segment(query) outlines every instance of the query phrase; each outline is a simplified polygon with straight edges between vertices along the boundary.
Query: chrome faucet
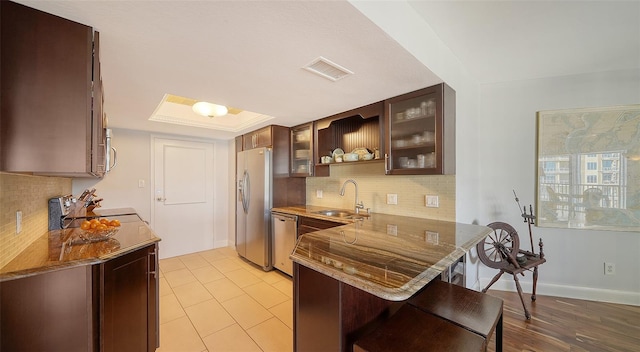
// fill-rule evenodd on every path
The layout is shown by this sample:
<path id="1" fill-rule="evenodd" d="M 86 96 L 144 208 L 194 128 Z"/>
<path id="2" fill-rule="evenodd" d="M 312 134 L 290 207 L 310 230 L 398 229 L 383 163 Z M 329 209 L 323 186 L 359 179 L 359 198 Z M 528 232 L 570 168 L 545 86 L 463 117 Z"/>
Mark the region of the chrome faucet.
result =
<path id="1" fill-rule="evenodd" d="M 355 188 L 355 210 L 356 214 L 359 214 L 361 209 L 364 209 L 364 206 L 362 202 L 358 202 L 358 186 L 356 182 L 352 179 L 349 179 L 344 182 L 340 191 L 340 196 L 344 196 L 345 190 L 347 183 L 351 183 L 354 184 Z"/>

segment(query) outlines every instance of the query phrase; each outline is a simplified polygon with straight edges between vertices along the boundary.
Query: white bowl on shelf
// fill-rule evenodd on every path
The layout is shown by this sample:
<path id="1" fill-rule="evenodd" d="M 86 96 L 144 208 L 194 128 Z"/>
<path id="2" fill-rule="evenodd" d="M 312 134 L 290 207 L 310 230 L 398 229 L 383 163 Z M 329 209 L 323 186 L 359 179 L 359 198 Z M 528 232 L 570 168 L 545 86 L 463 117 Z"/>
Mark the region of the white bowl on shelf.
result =
<path id="1" fill-rule="evenodd" d="M 343 156 L 344 161 L 351 162 L 360 160 L 359 159 L 359 155 L 355 153 L 345 153 Z"/>

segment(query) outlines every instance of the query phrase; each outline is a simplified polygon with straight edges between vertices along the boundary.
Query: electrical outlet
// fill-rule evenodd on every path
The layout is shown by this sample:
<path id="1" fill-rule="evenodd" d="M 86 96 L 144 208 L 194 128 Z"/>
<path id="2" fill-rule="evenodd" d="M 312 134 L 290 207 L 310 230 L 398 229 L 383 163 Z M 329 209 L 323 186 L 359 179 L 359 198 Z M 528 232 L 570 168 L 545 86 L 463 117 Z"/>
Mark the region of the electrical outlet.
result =
<path id="1" fill-rule="evenodd" d="M 615 265 L 615 263 L 607 262 L 605 262 L 604 265 L 604 274 L 607 275 L 615 275 L 616 270 Z"/>
<path id="2" fill-rule="evenodd" d="M 138 187 L 140 188 L 144 188 L 145 186 L 145 180 L 143 179 L 139 179 L 138 182 Z"/>
<path id="3" fill-rule="evenodd" d="M 387 194 L 387 204 L 393 205 L 397 205 L 397 194 Z"/>
<path id="4" fill-rule="evenodd" d="M 316 190 L 316 197 L 319 198 L 323 198 L 323 191 L 321 190 Z"/>
<path id="5" fill-rule="evenodd" d="M 425 236 L 426 242 L 431 243 L 437 245 L 439 244 L 439 233 L 426 230 L 425 231 Z"/>
<path id="6" fill-rule="evenodd" d="M 426 207 L 439 207 L 439 198 L 438 196 L 428 195 L 426 196 L 425 197 L 425 203 Z"/>
<path id="7" fill-rule="evenodd" d="M 17 211 L 16 214 L 16 236 L 18 233 L 19 235 L 22 230 L 22 213 L 21 211 Z"/>
<path id="8" fill-rule="evenodd" d="M 390 235 L 397 236 L 397 225 L 387 224 L 387 234 Z"/>

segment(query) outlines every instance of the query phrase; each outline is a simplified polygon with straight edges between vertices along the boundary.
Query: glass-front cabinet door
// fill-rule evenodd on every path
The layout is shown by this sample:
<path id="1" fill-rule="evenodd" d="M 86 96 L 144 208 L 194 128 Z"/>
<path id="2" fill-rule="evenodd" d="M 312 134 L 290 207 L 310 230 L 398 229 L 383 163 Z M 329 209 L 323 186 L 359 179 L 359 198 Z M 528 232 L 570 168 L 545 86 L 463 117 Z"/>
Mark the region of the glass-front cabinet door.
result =
<path id="1" fill-rule="evenodd" d="M 455 174 L 455 92 L 444 83 L 385 100 L 386 141 L 385 146 L 385 168 L 386 174 Z"/>
<path id="2" fill-rule="evenodd" d="M 305 177 L 313 175 L 314 158 L 313 157 L 313 123 L 309 123 L 291 128 L 291 176 L 296 177 Z"/>

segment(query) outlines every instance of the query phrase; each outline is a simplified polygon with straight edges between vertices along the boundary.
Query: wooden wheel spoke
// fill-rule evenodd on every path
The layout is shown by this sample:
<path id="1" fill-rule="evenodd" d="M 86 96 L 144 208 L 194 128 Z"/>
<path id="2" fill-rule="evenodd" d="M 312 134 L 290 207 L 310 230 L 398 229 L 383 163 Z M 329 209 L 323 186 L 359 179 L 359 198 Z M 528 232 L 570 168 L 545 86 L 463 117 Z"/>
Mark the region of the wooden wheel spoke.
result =
<path id="1" fill-rule="evenodd" d="M 489 267 L 499 269 L 504 267 L 506 261 L 498 247 L 503 247 L 511 254 L 515 256 L 519 248 L 519 239 L 516 231 L 513 227 L 506 223 L 500 222 L 495 222 L 488 225 L 493 231 L 489 233 L 485 239 L 476 245 L 478 256 L 481 262 Z"/>

